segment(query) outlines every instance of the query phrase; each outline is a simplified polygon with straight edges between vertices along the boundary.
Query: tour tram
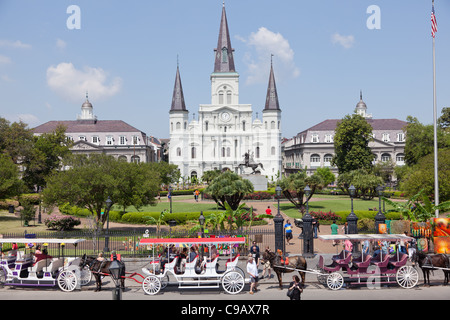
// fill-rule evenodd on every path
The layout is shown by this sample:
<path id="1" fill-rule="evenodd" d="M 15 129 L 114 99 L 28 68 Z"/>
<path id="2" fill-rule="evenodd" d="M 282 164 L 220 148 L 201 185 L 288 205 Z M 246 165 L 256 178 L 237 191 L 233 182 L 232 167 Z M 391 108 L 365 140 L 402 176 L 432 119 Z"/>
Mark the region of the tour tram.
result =
<path id="1" fill-rule="evenodd" d="M 223 238 L 177 238 L 167 239 L 143 238 L 139 241 L 141 246 L 147 246 L 152 252 L 150 264 L 150 269 L 144 268 L 142 270 L 147 276 L 143 281 L 142 286 L 145 293 L 151 295 L 157 294 L 162 289 L 166 287 L 169 281 L 169 275 L 174 276 L 180 288 L 219 288 L 221 283 L 224 290 L 230 294 L 237 294 L 243 290 L 246 281 L 244 271 L 237 266 L 238 262 L 239 254 L 236 249 L 240 245 L 245 244 L 245 237 L 225 237 Z M 219 254 L 215 254 L 215 251 L 224 253 L 221 248 L 226 248 L 226 254 L 229 254 L 229 258 L 219 262 Z M 180 255 L 173 252 L 180 248 L 186 248 L 188 253 L 186 260 Z M 189 252 L 196 252 L 194 258 L 189 261 Z M 207 252 L 201 262 L 200 251 Z M 219 266 L 221 262 L 225 262 L 225 267 L 223 271 L 219 270 L 223 265 Z M 158 256 L 158 251 L 164 252 Z"/>
<path id="2" fill-rule="evenodd" d="M 70 292 L 90 282 L 91 276 L 91 270 L 79 268 L 80 258 L 76 258 L 76 249 L 77 245 L 86 240 L 82 239 L 47 239 L 25 238 L 0 238 L 1 252 L 0 267 L 0 286 L 33 287 L 53 287 L 58 286 L 63 292 Z M 52 246 L 58 246 L 59 257 L 55 258 L 45 254 L 33 252 L 33 247 L 39 244 L 44 247 Z M 75 257 L 64 257 L 64 251 L 69 251 L 69 245 L 75 249 Z M 5 244 L 12 249 L 8 252 L 3 252 L 1 248 L 5 248 Z M 25 248 L 18 248 L 20 244 L 25 245 Z M 17 249 L 12 245 L 17 245 Z"/>

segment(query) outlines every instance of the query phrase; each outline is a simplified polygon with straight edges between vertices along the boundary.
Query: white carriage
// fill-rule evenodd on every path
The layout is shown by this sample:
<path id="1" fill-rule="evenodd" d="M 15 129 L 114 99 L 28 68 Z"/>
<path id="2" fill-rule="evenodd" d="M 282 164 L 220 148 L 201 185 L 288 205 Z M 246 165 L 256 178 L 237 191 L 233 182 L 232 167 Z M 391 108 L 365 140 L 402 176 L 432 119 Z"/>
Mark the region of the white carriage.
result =
<path id="1" fill-rule="evenodd" d="M 152 259 L 150 263 L 150 269 L 144 268 L 142 270 L 147 276 L 143 281 L 142 286 L 145 293 L 151 295 L 157 294 L 162 289 L 166 287 L 169 281 L 169 275 L 173 276 L 177 282 L 180 288 L 219 288 L 221 284 L 223 288 L 228 294 L 236 294 L 242 291 L 246 281 L 244 271 L 237 266 L 239 257 L 238 253 L 233 254 L 232 248 L 236 245 L 245 244 L 245 237 L 230 238 L 184 238 L 160 239 L 144 238 L 140 240 L 140 245 L 150 246 L 153 252 Z M 193 246 L 201 246 L 208 249 L 209 254 L 200 261 L 201 258 L 199 254 L 191 261 L 179 261 L 180 256 L 174 256 L 170 257 L 169 247 L 178 247 L 185 246 L 189 248 Z M 212 246 L 222 246 L 225 245 L 229 247 L 229 259 L 220 260 L 221 263 L 225 261 L 225 269 L 220 271 L 218 267 L 219 255 L 211 256 Z M 159 257 L 155 256 L 155 249 L 161 246 L 167 248 L 165 256 Z M 167 259 L 165 264 L 162 263 L 163 259 Z"/>
<path id="2" fill-rule="evenodd" d="M 6 253 L 2 252 L 0 262 L 0 285 L 5 286 L 32 287 L 53 287 L 58 286 L 63 292 L 70 292 L 76 289 L 80 289 L 80 286 L 85 285 L 91 280 L 91 272 L 87 269 L 80 270 L 79 264 L 81 258 L 76 258 L 76 246 L 85 239 L 47 239 L 25 238 L 18 239 L 12 238 L 0 238 L 1 247 L 3 248 L 5 244 L 25 244 L 25 250 L 18 249 L 12 250 Z M 31 248 L 38 244 L 45 245 L 58 245 L 63 255 L 56 258 L 50 256 L 40 257 L 32 252 Z M 68 245 L 72 245 L 75 249 L 75 257 L 64 257 L 64 248 Z M 30 248 L 29 244 L 33 245 Z M 27 246 L 29 247 L 27 253 Z"/>

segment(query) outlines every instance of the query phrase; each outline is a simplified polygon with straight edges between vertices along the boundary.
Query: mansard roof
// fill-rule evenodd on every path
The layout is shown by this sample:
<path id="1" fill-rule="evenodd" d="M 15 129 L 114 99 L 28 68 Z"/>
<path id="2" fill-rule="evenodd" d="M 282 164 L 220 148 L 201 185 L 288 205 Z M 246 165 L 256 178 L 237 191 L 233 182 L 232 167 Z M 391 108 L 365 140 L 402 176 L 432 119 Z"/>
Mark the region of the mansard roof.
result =
<path id="1" fill-rule="evenodd" d="M 81 133 L 104 132 L 139 132 L 145 135 L 146 134 L 141 131 L 121 120 L 76 120 L 74 121 L 50 121 L 43 124 L 32 129 L 33 133 L 38 134 L 48 133 L 54 131 L 58 125 L 62 125 L 66 127 L 66 133 Z"/>
<path id="2" fill-rule="evenodd" d="M 402 130 L 407 124 L 407 122 L 401 120 L 395 119 L 365 119 L 371 125 L 373 130 Z M 327 119 L 301 132 L 302 133 L 309 131 L 333 131 L 337 128 L 337 123 L 342 119 Z"/>

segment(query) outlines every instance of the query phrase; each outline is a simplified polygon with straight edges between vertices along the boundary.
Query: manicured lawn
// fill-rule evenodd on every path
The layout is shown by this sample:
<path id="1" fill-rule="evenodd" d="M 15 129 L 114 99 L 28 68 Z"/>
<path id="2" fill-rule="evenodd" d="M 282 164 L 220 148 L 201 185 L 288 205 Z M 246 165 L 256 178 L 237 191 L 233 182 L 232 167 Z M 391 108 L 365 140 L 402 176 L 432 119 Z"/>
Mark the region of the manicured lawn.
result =
<path id="1" fill-rule="evenodd" d="M 217 210 L 217 205 L 213 202 L 181 202 L 187 198 L 182 199 L 178 199 L 175 196 L 172 202 L 172 212 L 188 212 L 209 211 L 213 211 Z M 170 210 L 170 203 L 165 199 L 160 199 L 163 200 L 155 205 L 157 206 L 147 206 L 140 208 L 139 212 L 161 212 L 164 210 Z M 133 206 L 127 208 L 126 212 L 134 212 L 138 211 Z M 112 210 L 121 210 L 121 207 L 114 206 Z M 185 197 L 184 195 L 180 197 Z"/>

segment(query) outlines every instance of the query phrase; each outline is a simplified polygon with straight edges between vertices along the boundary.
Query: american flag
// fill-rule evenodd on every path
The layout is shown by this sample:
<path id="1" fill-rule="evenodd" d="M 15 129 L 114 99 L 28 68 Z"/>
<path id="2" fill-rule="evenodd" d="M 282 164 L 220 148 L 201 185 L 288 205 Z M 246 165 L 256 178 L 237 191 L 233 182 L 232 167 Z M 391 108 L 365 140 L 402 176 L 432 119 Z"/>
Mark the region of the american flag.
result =
<path id="1" fill-rule="evenodd" d="M 435 34 L 437 31 L 437 23 L 435 14 L 434 5 L 434 1 L 433 1 L 431 17 L 431 29 L 432 37 L 435 38 Z"/>

